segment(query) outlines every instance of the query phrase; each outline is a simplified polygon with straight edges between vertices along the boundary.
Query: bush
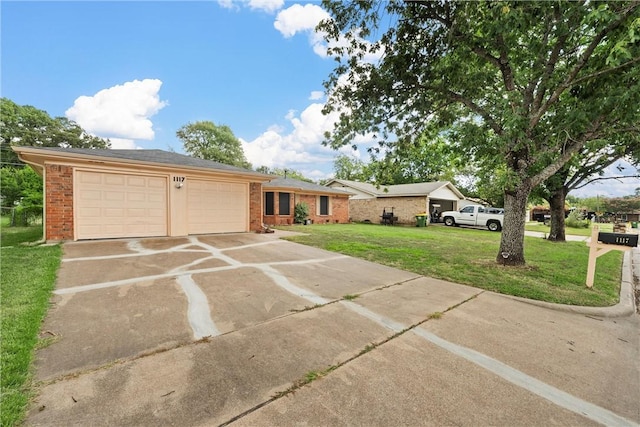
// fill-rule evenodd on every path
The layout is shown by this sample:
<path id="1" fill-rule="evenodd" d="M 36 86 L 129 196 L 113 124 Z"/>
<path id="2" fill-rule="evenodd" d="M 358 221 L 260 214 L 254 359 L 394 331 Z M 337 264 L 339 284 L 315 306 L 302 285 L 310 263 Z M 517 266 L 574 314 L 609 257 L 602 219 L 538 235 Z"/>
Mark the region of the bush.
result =
<path id="1" fill-rule="evenodd" d="M 308 205 L 304 202 L 300 202 L 295 205 L 294 210 L 294 222 L 299 224 L 304 222 L 307 218 L 309 213 L 309 209 Z"/>
<path id="2" fill-rule="evenodd" d="M 589 221 L 584 219 L 583 214 L 577 210 L 573 210 L 568 216 L 565 221 L 565 226 L 573 228 L 589 228 Z"/>
<path id="3" fill-rule="evenodd" d="M 42 206 L 16 206 L 13 218 L 12 226 L 26 227 L 27 226 L 39 225 L 42 224 L 43 208 Z"/>

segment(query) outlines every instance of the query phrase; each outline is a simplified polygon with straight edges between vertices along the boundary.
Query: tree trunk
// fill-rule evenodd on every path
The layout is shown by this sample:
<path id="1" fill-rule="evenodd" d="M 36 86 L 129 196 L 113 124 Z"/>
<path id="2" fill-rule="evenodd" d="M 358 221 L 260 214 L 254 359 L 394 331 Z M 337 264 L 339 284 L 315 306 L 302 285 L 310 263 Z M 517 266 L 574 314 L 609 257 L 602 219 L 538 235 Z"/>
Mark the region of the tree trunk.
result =
<path id="1" fill-rule="evenodd" d="M 565 208 L 566 192 L 564 187 L 555 191 L 547 200 L 550 205 L 551 226 L 548 238 L 549 241 L 566 242 L 565 229 Z"/>
<path id="2" fill-rule="evenodd" d="M 509 192 L 505 192 L 505 209 L 500 247 L 496 260 L 499 264 L 517 266 L 525 264 L 524 251 L 524 239 L 526 207 L 530 191 L 530 187 L 525 184 L 521 184 L 515 191 Z"/>

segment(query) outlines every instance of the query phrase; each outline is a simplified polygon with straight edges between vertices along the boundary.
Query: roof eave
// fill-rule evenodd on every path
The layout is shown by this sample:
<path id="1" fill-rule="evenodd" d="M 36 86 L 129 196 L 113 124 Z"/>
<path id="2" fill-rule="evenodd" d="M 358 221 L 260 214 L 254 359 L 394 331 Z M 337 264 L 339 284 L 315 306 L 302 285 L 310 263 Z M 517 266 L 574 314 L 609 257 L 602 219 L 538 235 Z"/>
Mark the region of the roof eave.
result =
<path id="1" fill-rule="evenodd" d="M 266 182 L 275 178 L 273 175 L 264 174 L 250 171 L 245 172 L 185 165 L 117 158 L 107 157 L 96 155 L 84 154 L 51 150 L 46 150 L 46 148 L 35 148 L 20 146 L 13 146 L 12 149 L 17 153 L 20 160 L 30 165 L 42 168 L 51 159 L 58 159 L 62 160 L 67 159 L 80 161 L 97 162 L 104 164 L 115 164 L 144 165 L 158 167 L 174 167 L 179 169 L 201 171 L 229 176 L 239 176 L 261 182 Z"/>

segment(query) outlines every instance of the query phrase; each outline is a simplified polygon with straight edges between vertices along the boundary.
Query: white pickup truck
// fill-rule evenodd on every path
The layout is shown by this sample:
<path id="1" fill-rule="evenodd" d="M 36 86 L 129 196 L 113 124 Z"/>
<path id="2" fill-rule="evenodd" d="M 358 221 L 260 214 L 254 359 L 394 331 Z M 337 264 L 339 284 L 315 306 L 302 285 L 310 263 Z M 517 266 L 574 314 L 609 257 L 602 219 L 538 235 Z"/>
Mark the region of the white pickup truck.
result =
<path id="1" fill-rule="evenodd" d="M 462 208 L 458 211 L 446 211 L 441 214 L 442 221 L 448 226 L 457 226 L 462 225 L 483 227 L 485 226 L 491 231 L 500 231 L 502 228 L 504 214 L 504 210 L 500 208 L 490 208 L 479 205 L 469 205 Z"/>

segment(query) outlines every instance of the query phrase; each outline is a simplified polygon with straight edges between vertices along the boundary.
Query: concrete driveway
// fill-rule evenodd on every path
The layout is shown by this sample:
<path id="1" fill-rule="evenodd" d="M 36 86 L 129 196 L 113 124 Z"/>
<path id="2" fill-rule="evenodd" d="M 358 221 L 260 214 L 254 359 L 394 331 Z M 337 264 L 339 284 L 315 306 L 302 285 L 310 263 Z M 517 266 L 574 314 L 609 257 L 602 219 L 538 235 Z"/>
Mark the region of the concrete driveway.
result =
<path id="1" fill-rule="evenodd" d="M 40 392 L 29 413 L 27 425 L 200 425 L 323 425 L 638 425 L 640 421 L 640 318 L 636 315 L 617 318 L 552 310 L 474 288 L 425 277 L 278 239 L 278 233 L 269 235 L 242 234 L 170 238 L 67 243 L 52 308 L 41 331 L 54 342 L 37 353 L 37 374 Z"/>

